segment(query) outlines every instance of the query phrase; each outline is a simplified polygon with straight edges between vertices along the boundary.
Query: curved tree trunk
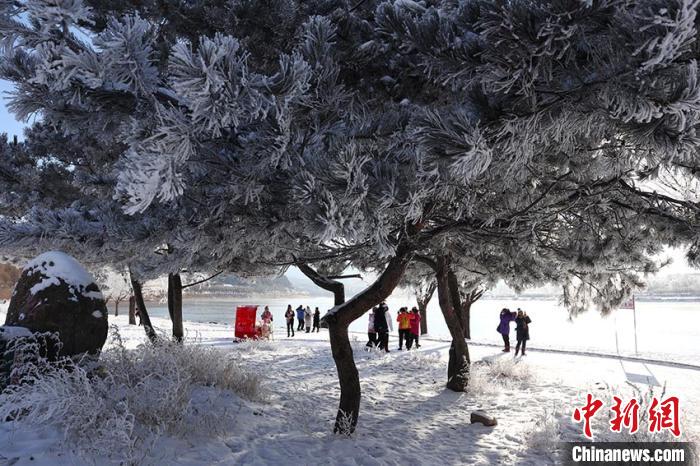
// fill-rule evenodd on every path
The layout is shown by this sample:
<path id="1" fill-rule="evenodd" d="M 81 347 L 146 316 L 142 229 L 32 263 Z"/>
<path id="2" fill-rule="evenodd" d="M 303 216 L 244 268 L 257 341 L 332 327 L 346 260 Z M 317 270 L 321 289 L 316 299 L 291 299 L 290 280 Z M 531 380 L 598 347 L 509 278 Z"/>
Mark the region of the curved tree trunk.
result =
<path id="1" fill-rule="evenodd" d="M 336 365 L 341 393 L 339 407 L 334 428 L 335 433 L 350 434 L 354 432 L 358 421 L 361 397 L 361 390 L 358 371 L 354 361 L 352 348 L 348 335 L 348 328 L 351 323 L 388 297 L 399 283 L 411 259 L 410 250 L 404 245 L 400 245 L 395 256 L 391 259 L 382 273 L 372 285 L 346 302 L 339 303 L 321 319 L 328 324 L 332 354 Z"/>
<path id="2" fill-rule="evenodd" d="M 172 331 L 174 340 L 178 342 L 182 342 L 184 335 L 182 312 L 182 281 L 179 273 L 170 273 L 168 276 L 168 308 L 170 317 L 172 324 Z"/>
<path id="3" fill-rule="evenodd" d="M 152 326 L 145 304 L 143 297 L 141 283 L 132 276 L 131 277 L 131 283 L 136 303 L 139 310 L 140 318 L 143 324 L 146 335 L 152 343 L 157 343 L 158 338 Z"/>
<path id="4" fill-rule="evenodd" d="M 460 392 L 466 391 L 469 379 L 469 369 L 470 361 L 468 349 L 464 336 L 459 309 L 453 302 L 454 297 L 459 295 L 450 286 L 450 277 L 452 273 L 449 269 L 449 260 L 445 257 L 438 257 L 436 264 L 436 271 L 438 298 L 445 321 L 452 337 L 452 344 L 449 353 L 447 389 Z"/>

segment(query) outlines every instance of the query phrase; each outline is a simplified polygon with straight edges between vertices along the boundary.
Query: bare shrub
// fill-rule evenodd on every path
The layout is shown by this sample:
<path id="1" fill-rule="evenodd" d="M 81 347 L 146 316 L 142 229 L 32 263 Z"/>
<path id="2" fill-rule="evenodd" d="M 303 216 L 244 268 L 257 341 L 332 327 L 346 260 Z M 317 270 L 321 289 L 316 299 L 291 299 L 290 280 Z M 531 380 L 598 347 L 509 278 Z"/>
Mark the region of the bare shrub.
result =
<path id="1" fill-rule="evenodd" d="M 491 361 L 482 361 L 472 364 L 470 369 L 468 391 L 468 393 L 489 395 L 497 393 L 506 388 L 512 388 L 530 383 L 535 379 L 532 370 L 526 363 L 507 358 L 499 358 Z"/>
<path id="2" fill-rule="evenodd" d="M 102 353 L 99 367 L 94 368 L 81 364 L 27 362 L 23 370 L 23 384 L 10 386 L 0 396 L 0 419 L 10 419 L 20 424 L 37 425 L 54 424 L 62 430 L 66 442 L 73 444 L 81 455 L 106 457 L 113 461 L 131 463 L 138 459 L 135 455 L 149 443 L 149 438 L 162 433 L 178 437 L 193 435 L 210 435 L 218 433 L 233 419 L 242 402 L 238 397 L 253 400 L 266 400 L 267 393 L 258 374 L 242 370 L 230 356 L 214 348 L 197 345 L 182 345 L 165 341 L 156 345 L 143 345 L 133 350 L 126 350 L 117 331 L 113 333 L 113 344 Z"/>

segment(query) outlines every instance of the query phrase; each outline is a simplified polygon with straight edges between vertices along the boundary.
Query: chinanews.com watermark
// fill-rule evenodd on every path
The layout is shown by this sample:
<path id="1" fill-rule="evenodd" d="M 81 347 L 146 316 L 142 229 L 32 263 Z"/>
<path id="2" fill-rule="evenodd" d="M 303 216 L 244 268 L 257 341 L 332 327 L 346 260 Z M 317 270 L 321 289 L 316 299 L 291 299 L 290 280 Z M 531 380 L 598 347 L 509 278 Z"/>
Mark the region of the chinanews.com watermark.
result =
<path id="1" fill-rule="evenodd" d="M 634 398 L 625 401 L 617 396 L 613 396 L 611 404 L 605 406 L 605 401 L 588 392 L 585 403 L 581 406 L 576 406 L 572 414 L 572 421 L 581 425 L 582 433 L 590 441 L 582 442 L 566 442 L 563 447 L 565 464 L 570 465 L 687 465 L 700 466 L 695 445 L 688 442 L 595 442 L 592 427 L 592 418 L 608 413 L 607 430 L 614 433 L 644 434 L 669 433 L 676 439 L 681 438 L 680 401 L 677 396 L 652 397 L 644 403 Z"/>
<path id="2" fill-rule="evenodd" d="M 697 455 L 693 444 L 685 442 L 567 442 L 563 449 L 565 453 L 565 465 L 607 466 L 612 465 L 668 465 L 699 466 Z"/>

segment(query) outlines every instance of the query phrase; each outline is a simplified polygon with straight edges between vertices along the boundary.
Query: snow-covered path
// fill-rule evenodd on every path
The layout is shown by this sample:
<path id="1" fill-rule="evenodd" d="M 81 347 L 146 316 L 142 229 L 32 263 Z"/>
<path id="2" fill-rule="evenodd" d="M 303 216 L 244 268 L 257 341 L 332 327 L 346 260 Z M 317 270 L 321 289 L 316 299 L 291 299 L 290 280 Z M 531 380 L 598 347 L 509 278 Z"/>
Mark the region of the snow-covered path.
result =
<path id="1" fill-rule="evenodd" d="M 394 351 L 398 341 L 392 337 L 390 354 L 365 351 L 363 335 L 354 335 L 355 356 L 360 373 L 363 395 L 358 432 L 350 439 L 331 434 L 338 394 L 336 375 L 325 330 L 318 334 L 298 333 L 293 339 L 279 336 L 272 342 L 232 343 L 233 328 L 229 325 L 186 323 L 188 335 L 202 345 L 212 345 L 231 353 L 244 367 L 264 373 L 271 396 L 266 403 L 243 402 L 238 408 L 235 422 L 214 438 L 194 439 L 159 438 L 145 454 L 141 464 L 199 465 L 204 464 L 335 464 L 339 465 L 404 464 L 557 464 L 556 440 L 581 440 L 581 427 L 570 420 L 574 405 L 581 405 L 587 391 L 609 397 L 614 394 L 628 398 L 634 391 L 627 382 L 631 374 L 650 375 L 666 388 L 667 393 L 680 396 L 685 432 L 699 432 L 700 371 L 585 356 L 531 351 L 527 357 L 512 364 L 513 357 L 491 346 L 471 346 L 473 366 L 469 393 L 457 394 L 444 389 L 448 343 L 424 339 L 420 351 Z M 50 464 L 58 458 L 70 458 L 69 464 L 84 464 L 77 456 L 67 453 L 58 436 L 46 432 L 19 434 L 0 428 L 0 451 L 11 452 L 14 464 Z M 124 317 L 112 318 L 129 348 L 146 340 L 141 327 L 128 326 Z M 498 426 L 491 428 L 469 423 L 470 412 L 480 408 L 498 418 Z M 170 325 L 165 319 L 154 319 L 154 324 L 167 334 Z M 637 384 L 645 392 L 647 385 Z"/>

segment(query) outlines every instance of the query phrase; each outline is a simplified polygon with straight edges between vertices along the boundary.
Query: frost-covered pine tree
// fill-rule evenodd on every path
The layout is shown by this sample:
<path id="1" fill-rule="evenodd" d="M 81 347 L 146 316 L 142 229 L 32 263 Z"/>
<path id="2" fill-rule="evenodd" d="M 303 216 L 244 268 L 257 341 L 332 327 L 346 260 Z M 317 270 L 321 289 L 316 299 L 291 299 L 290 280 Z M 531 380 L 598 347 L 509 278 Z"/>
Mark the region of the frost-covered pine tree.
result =
<path id="1" fill-rule="evenodd" d="M 17 84 L 11 107 L 20 116 L 37 115 L 72 138 L 90 137 L 116 152 L 117 161 L 101 171 L 116 180 L 116 205 L 131 215 L 162 207 L 182 233 L 196 235 L 191 248 L 228 258 L 245 254 L 257 266 L 349 260 L 359 267 L 382 271 L 374 285 L 326 314 L 341 387 L 339 417 L 350 416 L 353 429 L 359 412 L 360 385 L 347 332 L 348 325 L 392 292 L 416 254 L 435 259 L 441 303 L 456 345 L 454 366 L 459 373 L 468 368 L 468 356 L 449 283 L 452 265 L 472 262 L 516 283 L 564 282 L 566 302 L 574 312 L 592 303 L 605 312 L 620 301 L 644 272 L 656 267 L 647 257 L 665 244 L 679 244 L 696 239 L 695 205 L 687 200 L 654 192 L 654 182 L 668 170 L 698 166 L 696 129 L 698 114 L 696 2 L 691 0 L 620 2 L 582 1 L 350 1 L 149 2 L 113 6 L 109 2 L 35 1 L 4 4 L 0 26 L 6 44 L 0 74 Z"/>

